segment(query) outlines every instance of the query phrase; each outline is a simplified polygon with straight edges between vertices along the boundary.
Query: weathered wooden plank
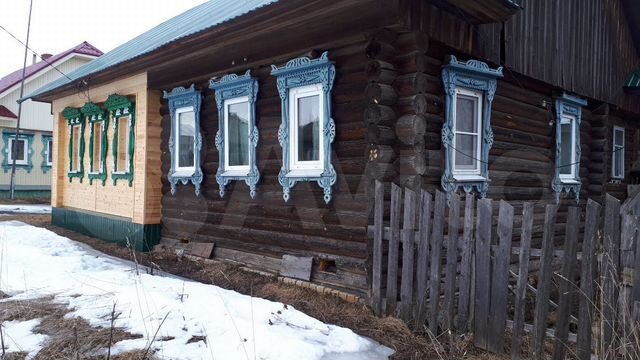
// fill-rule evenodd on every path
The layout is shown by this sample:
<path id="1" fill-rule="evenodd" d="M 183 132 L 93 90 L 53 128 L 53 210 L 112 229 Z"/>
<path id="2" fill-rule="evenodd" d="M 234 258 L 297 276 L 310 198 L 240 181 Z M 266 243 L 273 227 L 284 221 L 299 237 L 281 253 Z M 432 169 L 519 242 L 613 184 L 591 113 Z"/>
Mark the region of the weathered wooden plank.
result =
<path id="1" fill-rule="evenodd" d="M 566 229 L 564 247 L 565 254 L 561 271 L 561 275 L 558 280 L 560 285 L 559 290 L 560 299 L 556 319 L 557 317 L 553 356 L 553 360 L 564 360 L 568 344 L 569 318 L 571 313 L 572 295 L 575 291 L 576 286 L 575 281 L 575 276 L 576 254 L 578 243 L 578 236 L 580 216 L 580 207 L 570 207 L 566 223 Z"/>
<path id="2" fill-rule="evenodd" d="M 594 298 L 593 278 L 594 272 L 595 248 L 596 238 L 600 215 L 601 206 L 590 198 L 587 203 L 582 251 L 582 258 L 580 283 L 579 319 L 577 341 L 577 356 L 578 360 L 590 360 L 591 356 L 592 324 Z"/>
<path id="3" fill-rule="evenodd" d="M 619 266 L 620 212 L 620 201 L 607 193 L 605 200 L 605 208 L 603 238 L 603 245 L 604 249 L 601 267 L 603 280 L 602 301 L 602 344 L 605 356 L 611 356 L 616 349 L 615 338 L 616 321 L 617 313 L 618 289 L 616 282 Z"/>
<path id="4" fill-rule="evenodd" d="M 459 292 L 458 313 L 458 322 L 456 326 L 458 332 L 463 333 L 467 332 L 468 324 L 471 284 L 471 272 L 473 249 L 473 227 L 475 199 L 472 194 L 467 193 L 465 197 L 465 211 L 463 235 L 461 246 L 462 251 L 461 259 Z"/>
<path id="5" fill-rule="evenodd" d="M 397 300 L 398 268 L 398 263 L 400 236 L 400 221 L 402 189 L 394 183 L 391 190 L 391 211 L 390 224 L 392 236 L 389 242 L 387 276 L 386 303 L 386 314 L 395 316 Z"/>
<path id="6" fill-rule="evenodd" d="M 313 257 L 300 257 L 288 255 L 283 255 L 282 257 L 280 273 L 281 276 L 304 280 L 309 282 L 311 275 L 311 270 L 313 259 Z"/>
<path id="7" fill-rule="evenodd" d="M 490 283 L 491 269 L 491 238 L 492 216 L 492 201 L 489 199 L 480 199 L 477 203 L 477 209 L 475 267 L 475 298 L 474 321 L 475 327 L 474 342 L 476 346 L 484 349 L 488 349 L 488 317 L 490 309 L 490 300 L 489 296 L 491 289 Z"/>
<path id="8" fill-rule="evenodd" d="M 551 285 L 552 264 L 553 252 L 553 243 L 555 235 L 555 227 L 558 205 L 552 204 L 547 204 L 545 211 L 545 218 L 542 247 L 543 251 L 541 259 L 541 266 L 538 275 L 538 295 L 536 299 L 534 314 L 533 346 L 533 360 L 544 360 L 544 344 L 547 327 L 547 318 Z"/>
<path id="9" fill-rule="evenodd" d="M 495 255 L 492 269 L 491 286 L 491 298 L 490 303 L 488 349 L 495 353 L 502 353 L 504 350 L 504 332 L 506 324 L 509 271 L 512 237 L 514 211 L 513 207 L 504 201 L 500 201 L 497 229 L 498 245 L 498 251 Z"/>
<path id="10" fill-rule="evenodd" d="M 522 340 L 525 321 L 526 291 L 528 283 L 529 255 L 532 233 L 534 205 L 533 203 L 528 202 L 523 204 L 523 215 L 520 244 L 521 250 L 519 256 L 519 267 L 517 283 L 516 287 L 515 300 L 514 319 L 512 333 L 513 342 L 511 348 L 511 354 L 512 360 L 518 360 L 521 358 Z"/>
<path id="11" fill-rule="evenodd" d="M 419 220 L 419 229 L 417 237 L 418 241 L 418 250 L 416 276 L 416 329 L 423 329 L 426 313 L 426 300 L 428 280 L 429 247 L 431 216 L 432 198 L 431 194 L 424 190 L 421 190 L 421 198 Z"/>
<path id="12" fill-rule="evenodd" d="M 212 242 L 210 243 L 194 242 L 188 244 L 187 249 L 188 254 L 191 255 L 208 259 L 210 258 L 213 252 L 215 244 Z"/>
<path id="13" fill-rule="evenodd" d="M 438 321 L 440 289 L 441 255 L 443 235 L 445 216 L 444 218 L 446 197 L 441 191 L 436 191 L 435 199 L 433 225 L 432 227 L 430 259 L 430 276 L 429 287 L 430 285 L 429 300 L 428 327 L 430 332 L 436 337 L 438 334 Z"/>
<path id="14" fill-rule="evenodd" d="M 376 315 L 380 315 L 382 312 L 382 267 L 383 245 L 384 213 L 384 184 L 379 181 L 375 181 L 374 230 L 373 253 L 372 286 L 371 306 Z"/>
<path id="15" fill-rule="evenodd" d="M 449 331 L 454 330 L 456 277 L 457 273 L 458 241 L 458 233 L 460 213 L 460 198 L 458 194 L 453 194 L 450 199 L 448 225 L 448 239 L 446 261 L 445 295 L 444 302 L 444 316 L 443 323 Z"/>
<path id="16" fill-rule="evenodd" d="M 640 246 L 636 242 L 634 262 L 633 281 L 633 288 L 632 292 L 631 305 L 639 301 L 640 301 Z M 635 221 L 636 228 L 640 222 L 638 217 L 635 217 L 636 223 Z M 636 229 L 636 232 L 640 229 Z"/>
<path id="17" fill-rule="evenodd" d="M 415 231 L 416 205 L 416 193 L 411 189 L 405 189 L 404 207 L 403 230 L 402 236 L 403 238 L 403 257 L 402 266 L 401 289 L 401 318 L 407 322 L 411 322 L 413 315 L 413 308 L 414 304 L 413 299 L 414 277 L 414 251 L 415 245 L 414 241 Z"/>

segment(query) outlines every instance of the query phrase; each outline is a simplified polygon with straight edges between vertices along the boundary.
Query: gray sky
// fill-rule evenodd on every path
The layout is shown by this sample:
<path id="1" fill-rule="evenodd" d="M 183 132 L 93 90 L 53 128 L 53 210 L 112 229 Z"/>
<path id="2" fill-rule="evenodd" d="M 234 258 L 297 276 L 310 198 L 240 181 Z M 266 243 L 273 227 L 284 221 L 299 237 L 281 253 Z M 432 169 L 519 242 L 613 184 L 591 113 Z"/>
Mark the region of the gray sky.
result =
<path id="1" fill-rule="evenodd" d="M 206 1 L 202 0 L 33 0 L 33 11 L 29 47 L 40 54 L 47 53 L 56 54 L 79 44 L 83 41 L 87 41 L 106 53 L 121 44 L 162 22 L 182 12 Z M 24 42 L 26 38 L 29 4 L 29 0 L 0 0 L 0 24 Z M 24 52 L 24 47 L 0 28 L 0 78 L 15 70 L 22 68 Z M 32 56 L 30 52 L 26 64 L 31 64 Z"/>

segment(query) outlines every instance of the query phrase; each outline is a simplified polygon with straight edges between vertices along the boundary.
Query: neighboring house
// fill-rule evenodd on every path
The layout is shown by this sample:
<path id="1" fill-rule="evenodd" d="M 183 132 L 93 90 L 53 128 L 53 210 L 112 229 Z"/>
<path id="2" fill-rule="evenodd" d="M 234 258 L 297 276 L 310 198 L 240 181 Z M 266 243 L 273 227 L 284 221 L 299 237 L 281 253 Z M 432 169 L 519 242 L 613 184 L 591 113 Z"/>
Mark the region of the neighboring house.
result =
<path id="1" fill-rule="evenodd" d="M 49 105 L 28 100 L 23 102 L 19 137 L 17 141 L 16 166 L 16 190 L 19 197 L 49 197 L 51 186 L 51 170 L 53 159 L 52 148 L 53 116 Z M 0 148 L 2 152 L 0 158 L 2 169 L 0 173 L 0 197 L 7 197 L 9 191 L 12 160 L 11 148 L 15 137 L 18 114 L 18 105 L 23 69 L 19 69 L 0 79 Z M 34 63 L 25 69 L 24 94 L 28 94 L 45 85 L 60 78 L 99 56 L 103 53 L 87 42 L 84 42 L 57 55 L 44 54 L 41 61 L 36 62 L 34 57 Z"/>
<path id="2" fill-rule="evenodd" d="M 159 241 L 172 247 L 193 243 L 215 243 L 214 256 L 278 273 L 284 255 L 313 257 L 311 281 L 364 294 L 369 287 L 371 248 L 367 230 L 372 214 L 374 180 L 446 192 L 470 192 L 519 205 L 525 200 L 562 203 L 562 209 L 590 197 L 598 200 L 605 191 L 623 197 L 632 163 L 637 160 L 640 102 L 636 94 L 639 83 L 628 76 L 640 67 L 640 38 L 634 42 L 630 31 L 632 0 L 510 1 L 253 0 L 238 2 L 216 0 L 201 5 L 159 25 L 70 74 L 73 80 L 62 79 L 27 96 L 32 99 L 52 103 L 54 117 L 53 224 L 145 249 Z M 91 88 L 91 103 L 78 90 L 79 83 Z"/>

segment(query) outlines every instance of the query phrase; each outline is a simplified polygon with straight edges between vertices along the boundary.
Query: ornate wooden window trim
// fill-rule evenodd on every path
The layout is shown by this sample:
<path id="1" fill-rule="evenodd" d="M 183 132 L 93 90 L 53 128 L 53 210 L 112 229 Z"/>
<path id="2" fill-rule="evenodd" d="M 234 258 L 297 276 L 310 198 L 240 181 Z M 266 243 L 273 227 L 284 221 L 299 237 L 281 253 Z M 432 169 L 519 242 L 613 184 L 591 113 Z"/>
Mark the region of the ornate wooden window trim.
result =
<path id="1" fill-rule="evenodd" d="M 445 91 L 445 122 L 442 129 L 442 140 L 445 150 L 444 172 L 441 179 L 441 185 L 448 197 L 460 189 L 468 193 L 475 189 L 481 197 L 485 197 L 489 187 L 490 180 L 488 170 L 489 151 L 493 143 L 493 134 L 490 123 L 491 117 L 491 108 L 497 85 L 497 79 L 503 77 L 502 68 L 492 69 L 485 63 L 477 60 L 459 61 L 451 54 L 441 73 Z M 458 150 L 453 147 L 454 133 L 454 108 L 456 104 L 456 89 L 469 89 L 482 92 L 481 138 L 480 165 L 479 176 L 469 177 L 455 177 L 453 169 L 454 156 Z"/>
<path id="2" fill-rule="evenodd" d="M 127 97 L 116 94 L 112 94 L 107 99 L 105 106 L 113 120 L 114 130 L 112 150 L 112 154 L 113 160 L 111 176 L 114 187 L 118 180 L 126 180 L 131 188 L 133 184 L 134 172 L 135 138 L 135 103 L 129 100 Z M 117 168 L 119 132 L 119 126 L 120 120 L 125 117 L 129 117 L 129 121 L 127 133 L 128 144 L 127 149 L 127 171 L 121 171 Z"/>
<path id="3" fill-rule="evenodd" d="M 48 163 L 49 149 L 49 144 L 53 142 L 53 136 L 51 135 L 42 135 L 42 140 L 43 148 L 41 152 L 42 157 L 42 161 L 41 168 L 44 174 L 45 174 L 51 169 L 53 162 L 52 160 L 52 163 Z M 52 159 L 53 161 L 53 157 L 52 155 Z M 53 149 L 52 147 L 51 152 Z"/>
<path id="4" fill-rule="evenodd" d="M 328 59 L 328 53 L 324 52 L 318 59 L 312 59 L 305 57 L 296 58 L 287 62 L 285 66 L 279 68 L 273 64 L 271 74 L 277 77 L 277 87 L 281 98 L 282 120 L 278 133 L 278 139 L 283 151 L 283 163 L 278 178 L 283 190 L 283 197 L 285 202 L 289 200 L 291 188 L 298 182 L 305 181 L 315 181 L 323 189 L 325 202 L 330 203 L 332 196 L 332 186 L 336 183 L 337 175 L 332 164 L 331 145 L 335 138 L 335 123 L 331 116 L 331 93 L 336 73 L 334 63 Z M 300 175 L 292 172 L 290 168 L 290 156 L 291 147 L 289 95 L 291 89 L 320 83 L 324 95 L 322 103 L 323 115 L 320 120 L 323 130 L 321 135 L 324 139 L 323 149 L 324 165 L 322 172 L 317 175 Z"/>
<path id="5" fill-rule="evenodd" d="M 27 171 L 29 174 L 33 168 L 32 158 L 33 152 L 33 141 L 34 135 L 30 134 L 20 133 L 17 139 L 26 141 L 26 148 L 27 150 L 25 154 L 26 158 L 26 162 L 22 163 L 16 162 L 16 169 L 22 169 Z M 10 139 L 16 139 L 16 134 L 14 131 L 6 130 L 2 134 L 4 146 L 2 150 L 3 158 L 3 169 L 5 174 L 10 171 L 12 167 L 12 162 L 10 154 L 13 148 L 10 145 L 9 147 Z"/>
<path id="6" fill-rule="evenodd" d="M 200 190 L 203 179 L 203 174 L 200 166 L 202 142 L 202 136 L 200 126 L 200 113 L 202 97 L 200 92 L 195 87 L 193 83 L 189 88 L 179 87 L 174 88 L 170 92 L 164 91 L 163 97 L 168 100 L 169 107 L 171 118 L 171 134 L 169 140 L 169 148 L 171 155 L 171 166 L 167 177 L 171 187 L 171 193 L 175 194 L 177 184 L 180 182 L 185 186 L 189 181 L 194 185 L 196 197 L 200 195 Z M 194 113 L 195 123 L 194 170 L 193 174 L 185 175 L 175 172 L 175 166 L 176 160 L 174 157 L 178 155 L 174 149 L 177 134 L 175 133 L 177 121 L 176 111 L 185 108 L 191 107 Z"/>
<path id="7" fill-rule="evenodd" d="M 219 128 L 215 137 L 215 144 L 219 154 L 219 164 L 216 176 L 216 180 L 219 185 L 219 191 L 220 197 L 224 197 L 225 191 L 225 187 L 233 180 L 243 180 L 249 186 L 251 198 L 254 198 L 256 193 L 256 186 L 260 179 L 260 173 L 257 167 L 256 154 L 256 150 L 259 139 L 259 132 L 256 125 L 255 112 L 255 105 L 259 86 L 257 80 L 251 77 L 250 70 L 247 70 L 244 75 L 229 74 L 225 75 L 218 81 L 210 80 L 209 87 L 215 91 L 216 102 L 218 110 Z M 226 107 L 226 101 L 246 97 L 249 105 L 249 132 L 247 135 L 249 139 L 249 163 L 247 172 L 240 174 L 236 172 L 226 171 L 225 155 L 227 143 L 225 143 L 226 133 L 225 105 Z"/>
<path id="8" fill-rule="evenodd" d="M 611 177 L 613 181 L 619 181 L 624 179 L 625 175 L 625 141 L 626 131 L 624 127 L 620 126 L 613 126 L 612 139 L 612 147 L 611 170 Z M 616 160 L 619 158 L 621 162 L 621 174 L 616 174 Z M 616 133 L 621 131 L 622 135 L 622 143 L 620 144 L 616 142 Z"/>
<path id="9" fill-rule="evenodd" d="M 556 158 L 555 175 L 552 182 L 552 189 L 555 193 L 555 199 L 557 203 L 562 192 L 568 193 L 572 192 L 575 194 L 576 202 L 579 202 L 579 196 L 581 188 L 581 181 L 579 173 L 580 167 L 579 163 L 581 156 L 580 130 L 581 118 L 581 108 L 587 105 L 587 101 L 565 93 L 562 96 L 556 99 Z M 571 116 L 574 120 L 575 142 L 575 147 L 574 151 L 577 162 L 574 175 L 571 179 L 561 178 L 559 169 L 567 164 L 560 164 L 561 142 L 561 128 L 560 124 L 561 120 L 565 115 Z"/>
<path id="10" fill-rule="evenodd" d="M 68 121 L 69 141 L 68 153 L 69 155 L 69 165 L 67 175 L 68 173 L 69 182 L 72 182 L 73 178 L 78 178 L 81 184 L 84 176 L 84 151 L 85 143 L 84 139 L 85 123 L 86 123 L 85 118 L 80 110 L 81 109 L 68 107 L 63 110 L 63 117 Z M 73 158 L 73 129 L 76 125 L 80 127 L 80 132 L 78 148 L 78 170 L 74 171 L 71 171 Z"/>
<path id="11" fill-rule="evenodd" d="M 84 105 L 81 109 L 82 114 L 86 117 L 90 125 L 89 158 L 89 167 L 88 178 L 91 185 L 95 179 L 101 181 L 103 187 L 105 186 L 107 177 L 106 164 L 106 158 L 108 146 L 107 137 L 107 132 L 109 121 L 106 110 L 93 103 L 89 102 Z M 100 161 L 99 169 L 93 169 L 93 157 L 96 150 L 94 140 L 95 128 L 97 123 L 102 123 L 101 131 L 100 138 L 101 136 Z"/>

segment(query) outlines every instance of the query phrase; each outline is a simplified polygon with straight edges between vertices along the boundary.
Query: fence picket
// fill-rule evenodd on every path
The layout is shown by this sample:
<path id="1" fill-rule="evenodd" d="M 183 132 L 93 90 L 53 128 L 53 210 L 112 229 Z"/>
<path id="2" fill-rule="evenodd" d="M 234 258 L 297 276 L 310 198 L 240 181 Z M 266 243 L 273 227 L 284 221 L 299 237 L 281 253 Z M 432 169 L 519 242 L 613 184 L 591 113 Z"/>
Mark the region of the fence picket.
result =
<path id="1" fill-rule="evenodd" d="M 474 342 L 476 346 L 484 349 L 488 349 L 488 316 L 490 308 L 490 302 L 489 298 L 490 290 L 490 263 L 491 241 L 492 217 L 492 201 L 489 199 L 480 199 L 477 203 L 476 245 L 475 260 L 475 308 L 474 329 L 475 331 Z"/>
<path id="2" fill-rule="evenodd" d="M 569 320 L 571 314 L 572 294 L 575 290 L 575 273 L 578 230 L 580 215 L 580 207 L 570 207 L 567 220 L 564 248 L 564 257 L 562 263 L 559 292 L 560 295 L 559 306 L 557 310 L 557 317 L 553 355 L 553 360 L 564 360 L 568 344 Z"/>
<path id="3" fill-rule="evenodd" d="M 407 322 L 412 321 L 413 311 L 413 298 L 414 276 L 414 247 L 415 227 L 416 193 L 411 189 L 405 189 L 403 228 L 403 257 L 402 266 L 401 289 L 401 318 Z"/>
<path id="4" fill-rule="evenodd" d="M 457 329 L 459 333 L 463 333 L 467 331 L 468 325 L 468 319 L 470 299 L 471 283 L 471 272 L 473 249 L 473 242 L 472 238 L 473 234 L 473 227 L 475 199 L 472 194 L 467 193 L 465 197 L 465 211 L 463 237 L 461 247 L 462 251 L 461 260 L 459 296 L 458 311 L 458 318 Z"/>
<path id="5" fill-rule="evenodd" d="M 386 315 L 395 315 L 396 311 L 397 297 L 398 271 L 398 263 L 400 236 L 400 221 L 401 205 L 402 189 L 394 183 L 391 190 L 391 216 L 390 218 L 391 238 L 389 242 L 388 258 L 387 277 L 386 302 Z"/>
<path id="6" fill-rule="evenodd" d="M 425 322 L 426 310 L 426 300 L 428 280 L 429 247 L 430 231 L 430 221 L 432 202 L 431 194 L 422 189 L 419 216 L 418 247 L 418 251 L 416 271 L 416 328 L 421 329 Z"/>
<path id="7" fill-rule="evenodd" d="M 528 281 L 529 258 L 532 233 L 534 205 L 528 202 L 523 204 L 523 210 L 520 246 L 521 250 L 519 256 L 519 267 L 515 298 L 514 321 L 512 332 L 513 344 L 512 342 L 511 353 L 512 360 L 517 360 L 521 359 L 522 339 L 525 320 L 526 292 Z"/>
<path id="8" fill-rule="evenodd" d="M 493 258 L 494 262 L 492 269 L 490 310 L 488 328 L 489 326 L 488 350 L 497 353 L 502 353 L 504 350 L 504 332 L 506 324 L 509 270 L 512 240 L 513 223 L 514 211 L 513 207 L 504 201 L 500 201 L 497 229 L 498 245 L 498 250 Z"/>
<path id="9" fill-rule="evenodd" d="M 604 250 L 601 267 L 603 280 L 602 303 L 602 351 L 603 359 L 615 358 L 615 352 L 617 347 L 614 335 L 616 327 L 618 292 L 618 287 L 616 283 L 619 269 L 620 219 L 620 201 L 607 193 L 605 203 L 605 209 L 603 239 Z"/>
<path id="10" fill-rule="evenodd" d="M 592 328 L 593 304 L 593 296 L 594 289 L 593 284 L 595 253 L 595 245 L 600 214 L 601 206 L 590 198 L 587 203 L 582 251 L 580 285 L 579 319 L 577 339 L 577 360 L 590 360 L 591 356 Z"/>
<path id="11" fill-rule="evenodd" d="M 440 291 L 441 261 L 440 257 L 441 253 L 443 234 L 443 228 L 446 197 L 442 192 L 436 191 L 431 241 L 430 262 L 430 278 L 429 285 L 430 287 L 428 323 L 430 332 L 437 337 L 438 325 L 438 315 L 439 309 L 438 307 Z"/>
<path id="12" fill-rule="evenodd" d="M 371 305 L 373 310 L 376 315 L 380 315 L 382 311 L 382 300 L 381 296 L 382 286 L 382 266 L 383 244 L 384 222 L 384 186 L 382 182 L 376 180 L 375 185 L 374 228 L 373 257 L 372 282 L 372 288 Z"/>
<path id="13" fill-rule="evenodd" d="M 454 330 L 455 306 L 455 297 L 458 249 L 458 233 L 460 213 L 460 198 L 458 194 L 453 194 L 450 199 L 449 212 L 449 219 L 446 262 L 445 297 L 444 310 L 445 308 L 443 325 L 449 330 Z"/>
<path id="14" fill-rule="evenodd" d="M 548 304 L 550 295 L 553 251 L 553 245 L 555 234 L 555 227 L 558 205 L 552 204 L 547 204 L 545 211 L 545 221 L 544 225 L 542 250 L 541 265 L 538 275 L 538 296 L 537 294 L 534 313 L 533 346 L 533 359 L 540 360 L 544 360 L 544 343 L 547 327 Z"/>

